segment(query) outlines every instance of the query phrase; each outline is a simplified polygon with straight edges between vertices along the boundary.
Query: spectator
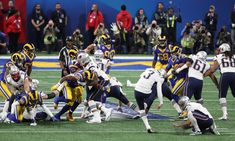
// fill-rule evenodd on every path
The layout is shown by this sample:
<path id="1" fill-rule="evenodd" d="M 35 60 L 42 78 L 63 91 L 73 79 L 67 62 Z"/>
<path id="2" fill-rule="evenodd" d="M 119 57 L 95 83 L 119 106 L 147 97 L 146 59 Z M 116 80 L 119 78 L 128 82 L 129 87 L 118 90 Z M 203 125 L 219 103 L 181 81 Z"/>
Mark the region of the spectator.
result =
<path id="1" fill-rule="evenodd" d="M 162 31 L 162 35 L 166 35 L 166 14 L 164 10 L 164 4 L 161 2 L 160 1 L 157 5 L 156 12 L 154 14 L 154 18 L 157 22 L 159 26 L 160 28 L 161 26 Z"/>
<path id="2" fill-rule="evenodd" d="M 193 21 L 192 22 L 192 34 L 193 32 L 192 36 L 194 39 L 193 54 L 196 54 L 196 52 L 198 49 L 200 45 L 199 38 L 201 35 L 200 30 L 202 25 L 202 21 L 200 20 L 195 20 Z"/>
<path id="3" fill-rule="evenodd" d="M 123 52 L 124 53 L 128 53 L 130 50 L 130 43 L 129 45 L 130 39 L 130 31 L 132 23 L 132 18 L 129 12 L 127 11 L 126 10 L 126 6 L 124 5 L 121 6 L 121 11 L 117 14 L 116 18 L 116 22 L 118 27 L 120 30 L 120 40 L 121 48 Z"/>
<path id="4" fill-rule="evenodd" d="M 10 18 L 10 17 L 16 13 L 17 11 L 14 6 L 14 1 L 13 0 L 9 0 L 8 4 L 9 8 L 10 9 L 4 9 L 1 0 L 0 3 L 0 8 L 2 12 L 2 13 L 7 15 L 7 18 L 6 19 Z"/>
<path id="5" fill-rule="evenodd" d="M 94 33 L 96 29 L 100 27 L 100 25 L 99 27 L 100 23 L 103 23 L 103 14 L 98 10 L 98 6 L 97 4 L 93 4 L 91 10 L 88 14 L 87 20 L 86 23 L 87 38 L 88 42 L 87 40 L 88 45 L 93 43 L 95 39 L 95 33 Z"/>
<path id="6" fill-rule="evenodd" d="M 226 43 L 231 44 L 231 36 L 229 32 L 227 31 L 226 26 L 222 26 L 222 27 L 218 34 L 217 35 L 217 39 L 216 37 L 217 40 L 216 45 L 218 48 L 221 44 Z"/>
<path id="7" fill-rule="evenodd" d="M 6 34 L 4 34 L 4 33 L 0 31 L 0 54 L 7 54 L 7 41 Z"/>
<path id="8" fill-rule="evenodd" d="M 45 21 L 45 16 L 41 9 L 41 8 L 40 4 L 36 4 L 34 9 L 32 13 L 31 22 L 34 28 L 34 35 L 35 33 L 34 42 L 35 46 L 36 44 L 36 49 L 40 51 L 42 50 L 42 33 L 44 32 L 42 32 Z"/>
<path id="9" fill-rule="evenodd" d="M 134 27 L 133 25 L 132 31 L 133 29 L 133 35 L 134 45 L 130 53 L 136 53 L 143 54 L 145 50 L 146 44 L 145 39 L 144 41 L 143 33 L 145 33 L 143 29 L 142 30 L 141 25 L 137 24 L 136 23 Z"/>
<path id="10" fill-rule="evenodd" d="M 50 19 L 47 25 L 46 25 L 43 31 L 44 37 L 44 43 L 46 47 L 47 53 L 50 54 L 52 50 L 54 50 L 57 38 L 56 36 L 56 32 L 58 32 L 58 30 L 54 25 L 53 21 L 51 20 Z"/>
<path id="11" fill-rule="evenodd" d="M 185 30 L 183 34 L 183 36 L 181 40 L 181 44 L 183 51 L 184 54 L 189 55 L 193 53 L 194 41 L 194 40 L 190 33 L 190 30 Z"/>
<path id="12" fill-rule="evenodd" d="M 233 11 L 232 11 L 230 16 L 231 24 L 231 38 L 233 46 L 235 45 L 235 3 L 234 6 Z"/>
<path id="13" fill-rule="evenodd" d="M 176 38 L 177 26 L 177 22 L 181 23 L 182 21 L 182 19 L 179 13 L 177 17 L 177 15 L 175 15 L 174 10 L 171 6 L 170 8 L 168 8 L 166 16 L 166 32 L 167 38 L 169 43 L 175 44 L 176 42 Z"/>
<path id="14" fill-rule="evenodd" d="M 152 22 L 148 27 L 146 31 L 146 33 L 148 36 L 148 54 L 151 54 L 152 52 L 152 48 L 156 45 L 158 44 L 157 38 L 159 37 L 157 36 L 160 36 L 162 32 L 161 28 L 154 19 Z"/>
<path id="15" fill-rule="evenodd" d="M 81 33 L 79 28 L 77 28 L 73 33 L 73 37 L 72 35 L 73 39 L 74 45 L 77 46 L 78 50 L 82 50 L 83 48 L 84 42 L 84 38 L 82 34 Z"/>
<path id="16" fill-rule="evenodd" d="M 185 36 L 184 35 L 185 32 L 189 32 L 190 36 L 191 35 L 195 34 L 193 32 L 193 27 L 191 23 L 187 22 L 185 26 L 181 32 L 181 36 Z"/>
<path id="17" fill-rule="evenodd" d="M 209 9 L 209 12 L 206 13 L 204 20 L 206 28 L 210 33 L 211 35 L 211 37 L 209 46 L 210 52 L 214 52 L 214 38 L 217 28 L 218 17 L 216 13 L 215 12 L 215 6 L 213 5 L 211 5 Z"/>
<path id="18" fill-rule="evenodd" d="M 141 25 L 140 26 L 141 35 L 143 38 L 145 43 L 147 43 L 148 40 L 147 39 L 146 31 L 149 23 L 148 22 L 148 18 L 146 16 L 143 8 L 140 8 L 137 12 L 135 19 L 135 24 Z"/>
<path id="19" fill-rule="evenodd" d="M 107 28 L 106 29 L 103 23 L 100 23 L 99 25 L 94 32 L 96 42 L 99 43 L 99 39 L 101 35 L 106 34 L 110 33 L 109 32 Z"/>
<path id="20" fill-rule="evenodd" d="M 16 13 L 8 18 L 6 22 L 6 31 L 8 35 L 9 39 L 9 46 L 8 50 L 9 49 L 11 53 L 15 53 L 15 52 L 19 51 L 18 44 L 18 40 L 22 29 L 21 24 L 21 20 L 20 13 L 18 10 Z"/>
<path id="21" fill-rule="evenodd" d="M 51 18 L 53 21 L 55 26 L 58 30 L 60 32 L 57 32 L 57 39 L 59 48 L 61 48 L 63 45 L 65 41 L 65 28 L 67 25 L 67 16 L 65 10 L 64 11 L 61 7 L 61 4 L 60 3 L 56 3 L 55 7 L 55 11 L 52 13 Z"/>
<path id="22" fill-rule="evenodd" d="M 211 43 L 210 39 L 211 41 L 211 36 L 210 31 L 209 33 L 205 26 L 201 26 L 201 27 L 200 29 L 196 40 L 198 41 L 198 45 L 196 49 L 195 48 L 196 52 L 201 51 L 206 51 L 208 53 L 210 52 L 209 45 Z"/>

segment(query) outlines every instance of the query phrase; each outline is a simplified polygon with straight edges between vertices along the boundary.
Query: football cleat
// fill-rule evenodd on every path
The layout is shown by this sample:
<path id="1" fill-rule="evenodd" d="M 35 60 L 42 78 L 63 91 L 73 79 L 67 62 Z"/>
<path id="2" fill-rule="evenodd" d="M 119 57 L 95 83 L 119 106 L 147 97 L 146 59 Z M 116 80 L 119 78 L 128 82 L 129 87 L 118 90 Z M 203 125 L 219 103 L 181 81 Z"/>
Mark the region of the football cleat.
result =
<path id="1" fill-rule="evenodd" d="M 105 117 L 105 121 L 109 121 L 110 120 L 113 109 L 111 108 L 109 109 L 108 110 Z"/>
<path id="2" fill-rule="evenodd" d="M 66 117 L 68 121 L 74 121 L 74 119 L 72 113 L 67 113 Z"/>
<path id="3" fill-rule="evenodd" d="M 97 123 L 101 123 L 101 119 L 96 118 L 92 118 L 92 119 L 85 122 L 92 124 Z"/>
<path id="4" fill-rule="evenodd" d="M 31 124 L 30 122 L 30 126 L 37 126 L 37 123 L 36 122 L 32 122 Z"/>
<path id="5" fill-rule="evenodd" d="M 150 133 L 157 133 L 151 129 L 147 129 L 147 132 Z"/>
<path id="6" fill-rule="evenodd" d="M 193 136 L 200 135 L 203 133 L 200 131 L 194 131 L 196 132 L 193 132 L 189 135 Z"/>
<path id="7" fill-rule="evenodd" d="M 225 115 L 223 116 L 217 119 L 222 120 L 228 120 L 228 119 L 227 115 Z"/>
<path id="8" fill-rule="evenodd" d="M 58 109 L 58 104 L 56 103 L 53 104 L 54 108 L 54 109 Z"/>

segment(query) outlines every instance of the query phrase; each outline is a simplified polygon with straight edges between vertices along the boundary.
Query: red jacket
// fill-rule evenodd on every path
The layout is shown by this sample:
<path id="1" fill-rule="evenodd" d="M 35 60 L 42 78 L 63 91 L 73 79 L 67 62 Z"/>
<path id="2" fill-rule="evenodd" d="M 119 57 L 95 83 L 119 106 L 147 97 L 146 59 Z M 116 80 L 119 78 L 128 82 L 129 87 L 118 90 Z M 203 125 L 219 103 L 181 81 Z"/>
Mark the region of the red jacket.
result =
<path id="1" fill-rule="evenodd" d="M 116 21 L 120 27 L 126 29 L 128 31 L 130 31 L 132 23 L 132 18 L 129 12 L 127 11 L 120 11 L 116 17 Z"/>
<path id="2" fill-rule="evenodd" d="M 103 19 L 104 21 L 102 13 L 99 11 L 98 10 L 94 23 L 94 27 L 92 28 L 96 29 L 100 23 L 103 23 Z M 90 29 L 89 28 L 88 22 L 92 19 L 91 18 L 90 16 L 92 15 L 92 10 L 88 15 L 86 23 L 86 30 Z"/>
<path id="3" fill-rule="evenodd" d="M 6 22 L 6 31 L 7 33 L 12 32 L 16 33 L 17 32 L 21 32 L 22 28 L 21 30 L 22 26 L 21 25 L 21 20 L 20 16 L 12 15 L 14 16 L 9 17 Z"/>

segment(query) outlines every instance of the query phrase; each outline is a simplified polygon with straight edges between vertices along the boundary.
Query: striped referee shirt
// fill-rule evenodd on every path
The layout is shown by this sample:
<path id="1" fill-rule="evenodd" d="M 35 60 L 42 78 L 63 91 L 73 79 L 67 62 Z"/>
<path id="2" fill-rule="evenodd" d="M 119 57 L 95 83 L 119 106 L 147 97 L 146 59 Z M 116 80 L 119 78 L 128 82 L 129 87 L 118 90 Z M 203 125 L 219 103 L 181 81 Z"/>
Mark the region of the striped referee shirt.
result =
<path id="1" fill-rule="evenodd" d="M 72 59 L 68 56 L 70 55 L 68 54 L 70 49 L 72 49 L 78 50 L 77 49 L 76 45 L 75 47 L 74 45 L 73 47 L 69 49 L 70 48 L 67 48 L 66 46 L 62 48 L 59 53 L 59 61 L 64 62 L 64 67 L 67 68 L 69 67 L 71 60 Z"/>

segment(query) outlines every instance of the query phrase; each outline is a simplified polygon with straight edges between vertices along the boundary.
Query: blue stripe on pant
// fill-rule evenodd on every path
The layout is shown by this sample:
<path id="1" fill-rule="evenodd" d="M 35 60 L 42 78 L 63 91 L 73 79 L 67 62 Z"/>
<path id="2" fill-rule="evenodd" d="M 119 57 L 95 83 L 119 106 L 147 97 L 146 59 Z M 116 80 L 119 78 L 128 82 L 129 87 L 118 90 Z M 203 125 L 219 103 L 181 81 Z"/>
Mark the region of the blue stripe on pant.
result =
<path id="1" fill-rule="evenodd" d="M 235 73 L 223 73 L 221 76 L 219 84 L 220 89 L 219 87 L 219 98 L 226 98 L 229 86 L 231 89 L 231 91 L 234 98 L 235 96 Z"/>
<path id="2" fill-rule="evenodd" d="M 194 96 L 195 100 L 197 100 L 201 99 L 201 95 L 203 86 L 203 81 L 192 77 L 189 77 L 186 83 L 186 88 L 185 86 L 186 91 L 186 95 L 191 99 L 194 94 Z"/>

